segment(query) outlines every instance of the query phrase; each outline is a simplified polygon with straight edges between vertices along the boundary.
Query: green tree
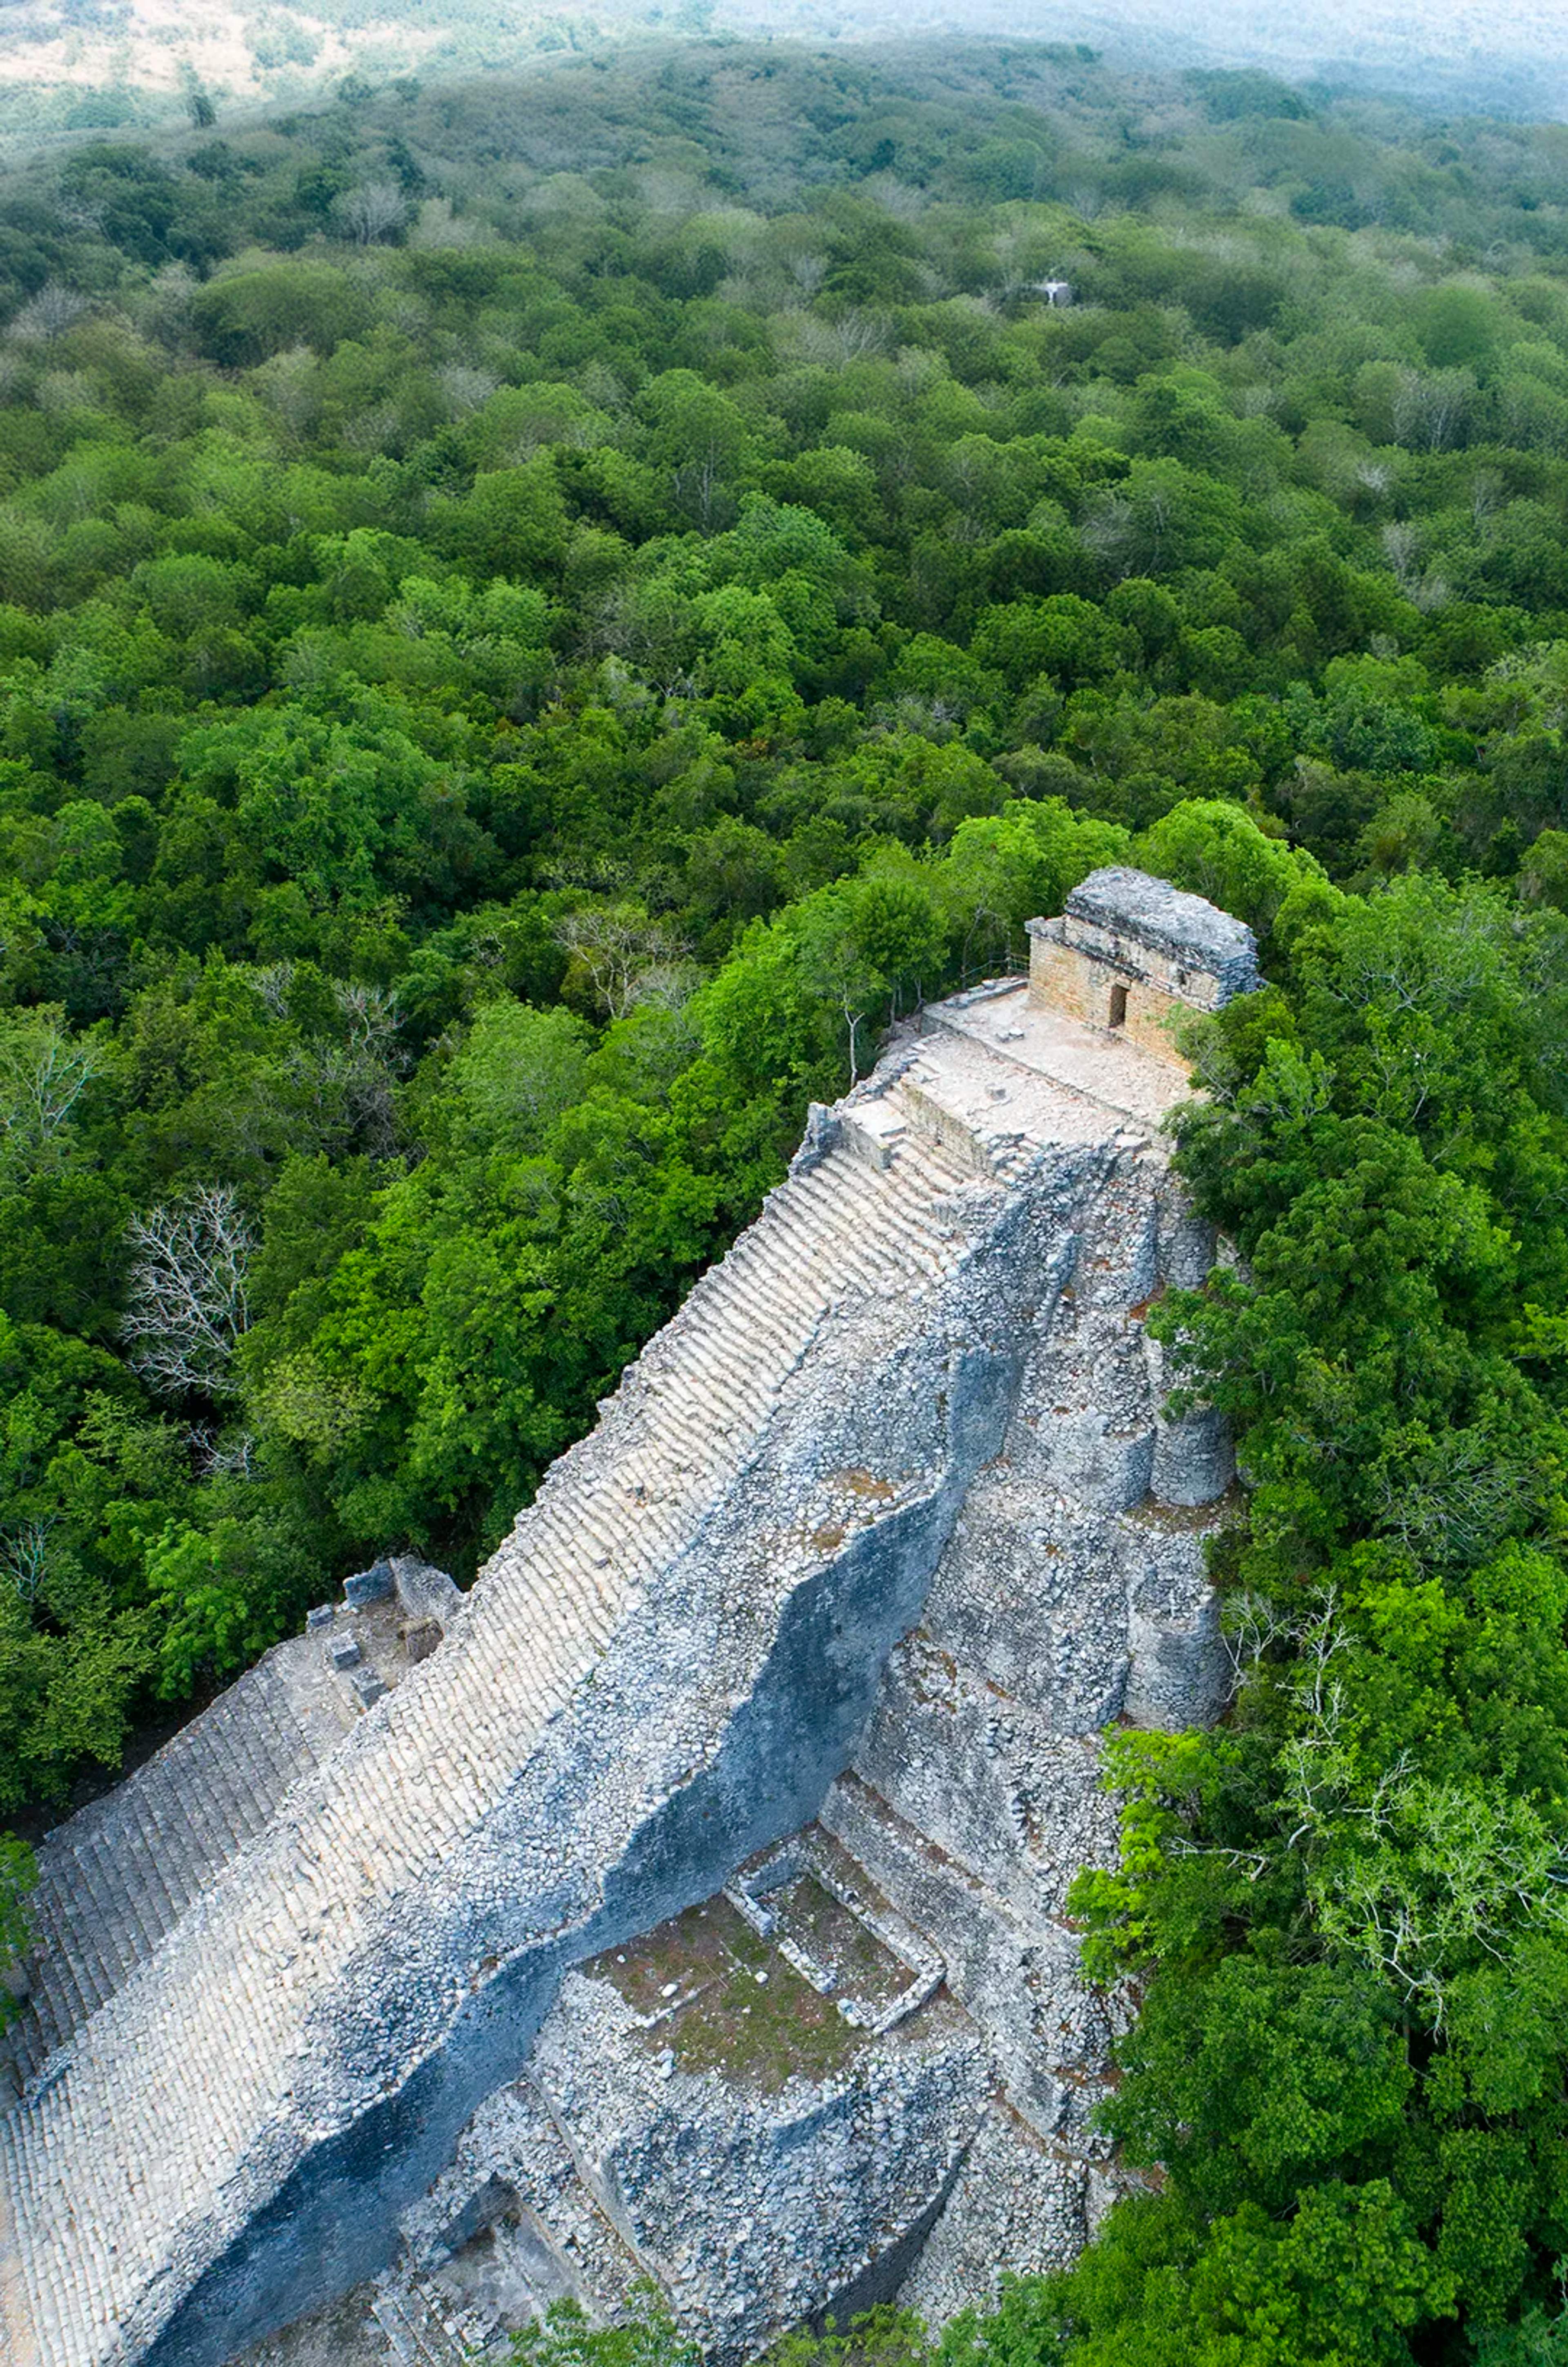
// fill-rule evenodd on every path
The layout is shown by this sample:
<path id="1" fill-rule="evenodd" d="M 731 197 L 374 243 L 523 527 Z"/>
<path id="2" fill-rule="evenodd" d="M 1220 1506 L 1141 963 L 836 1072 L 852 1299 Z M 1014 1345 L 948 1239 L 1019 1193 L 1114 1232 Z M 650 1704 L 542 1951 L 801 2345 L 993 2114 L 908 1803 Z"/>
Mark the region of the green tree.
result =
<path id="1" fill-rule="evenodd" d="M 696 2367 L 699 2350 L 677 2327 L 651 2282 L 635 2287 L 626 2314 L 618 2320 L 595 2326 L 575 2302 L 558 2302 L 513 2339 L 512 2356 L 517 2367 Z"/>
<path id="2" fill-rule="evenodd" d="M 28 1898 L 37 1881 L 37 1862 L 28 1845 L 14 1834 L 0 1834 L 0 2029 L 13 2016 L 18 2001 L 16 1987 L 10 1979 L 30 1942 L 33 1930 L 28 1911 Z"/>

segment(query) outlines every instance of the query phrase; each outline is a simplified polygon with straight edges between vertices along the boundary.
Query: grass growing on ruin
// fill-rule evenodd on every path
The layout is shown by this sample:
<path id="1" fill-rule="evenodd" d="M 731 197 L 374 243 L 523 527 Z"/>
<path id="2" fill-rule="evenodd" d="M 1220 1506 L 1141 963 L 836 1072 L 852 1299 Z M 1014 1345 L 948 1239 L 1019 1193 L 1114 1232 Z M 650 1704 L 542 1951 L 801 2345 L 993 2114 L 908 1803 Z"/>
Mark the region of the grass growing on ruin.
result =
<path id="1" fill-rule="evenodd" d="M 865 2034 L 846 2022 L 832 1999 L 819 1995 L 722 1898 L 715 1898 L 661 1925 L 629 1949 L 600 1956 L 587 1968 L 591 1976 L 607 1979 L 641 2015 L 660 2015 L 642 2033 L 651 2051 L 671 2047 L 682 2071 L 712 2071 L 764 2093 L 775 2093 L 793 2076 L 821 2081 L 839 2070 L 865 2044 Z"/>
<path id="2" fill-rule="evenodd" d="M 818 1963 L 833 1970 L 841 1993 L 878 2013 L 908 1984 L 909 1968 L 896 1958 L 860 1918 L 844 1906 L 815 1875 L 807 1873 L 792 1888 L 786 1913 L 793 1932 Z"/>

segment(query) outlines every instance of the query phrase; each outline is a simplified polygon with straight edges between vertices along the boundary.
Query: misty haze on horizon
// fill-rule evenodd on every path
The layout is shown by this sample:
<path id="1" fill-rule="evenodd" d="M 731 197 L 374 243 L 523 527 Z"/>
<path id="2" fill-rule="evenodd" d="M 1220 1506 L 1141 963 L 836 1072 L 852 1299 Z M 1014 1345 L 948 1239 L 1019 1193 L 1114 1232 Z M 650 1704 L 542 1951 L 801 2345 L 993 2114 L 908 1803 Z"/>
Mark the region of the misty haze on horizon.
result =
<path id="1" fill-rule="evenodd" d="M 1464 113 L 1568 119 L 1568 0 L 1523 0 L 1503 8 L 1461 0 L 1210 0 L 1198 11 L 1185 0 L 590 0 L 577 7 L 559 0 L 276 0 L 259 14 L 248 0 L 0 0 L 0 146 L 14 153 L 61 133 L 143 129 L 181 119 L 199 92 L 222 114 L 317 99 L 352 77 L 376 85 L 411 74 L 432 83 L 523 70 L 582 52 L 705 38 L 788 40 L 860 50 L 957 39 L 1090 45 L 1113 68 L 1169 73 L 1189 69 L 1259 69 L 1293 81 Z"/>
<path id="2" fill-rule="evenodd" d="M 1485 6 L 1477 0 L 1205 0 L 1198 10 L 1181 0 L 916 0 L 911 7 L 879 0 L 720 0 L 711 17 L 713 28 L 814 40 L 906 40 L 953 34 L 1092 44 L 1112 61 L 1164 68 L 1260 68 L 1293 80 L 1324 80 L 1463 109 L 1494 110 L 1535 117 L 1568 116 L 1568 0 L 1517 0 L 1517 5 Z"/>

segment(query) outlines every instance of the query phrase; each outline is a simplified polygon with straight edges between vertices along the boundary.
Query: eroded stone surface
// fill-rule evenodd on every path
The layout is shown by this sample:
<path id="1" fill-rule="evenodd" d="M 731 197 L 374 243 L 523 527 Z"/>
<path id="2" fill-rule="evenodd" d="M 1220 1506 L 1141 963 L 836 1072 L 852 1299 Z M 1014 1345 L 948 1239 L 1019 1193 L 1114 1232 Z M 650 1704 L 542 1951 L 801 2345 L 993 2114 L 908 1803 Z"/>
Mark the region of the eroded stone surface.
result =
<path id="1" fill-rule="evenodd" d="M 556 1467 L 471 1593 L 456 1608 L 439 1588 L 440 1643 L 321 1750 L 305 1758 L 164 1924 L 118 1950 L 62 1853 L 54 1971 L 100 1967 L 59 2043 L 43 2042 L 0 2128 L 0 2308 L 18 2367 L 209 2367 L 370 2278 L 375 2321 L 395 2355 L 457 2356 L 457 2345 L 556 2294 L 622 2302 L 632 2278 L 650 2271 L 718 2353 L 739 2355 L 803 2312 L 908 2289 L 939 2314 L 967 2291 L 974 2266 L 1068 2257 L 1103 2181 L 1089 2113 L 1115 2009 L 1082 1983 L 1062 1900 L 1077 1864 L 1105 1858 L 1113 1821 L 1096 1778 L 1095 1734 L 1117 1717 L 1164 1723 L 1213 1715 L 1224 1684 L 1201 1564 L 1204 1506 L 1230 1479 L 1213 1425 L 1166 1423 L 1148 1298 L 1210 1254 L 1172 1189 L 1156 1132 L 1181 1074 L 1133 1044 L 1036 1006 L 1013 987 L 958 998 L 833 1112 L 729 1257 L 630 1369 L 592 1437 Z M 730 1886 L 741 1930 L 758 1904 L 739 1870 L 795 1833 L 816 1834 L 810 1881 L 764 1943 L 780 1965 L 757 1983 L 732 1936 L 716 1976 L 723 1994 L 688 1991 L 673 1957 L 666 2037 L 635 1985 L 657 1936 Z M 815 2037 L 784 2062 L 724 1984 L 754 1984 L 804 1980 Z M 896 2024 L 883 2007 L 905 1993 L 874 1949 L 902 1952 L 919 1993 Z M 1000 2219 L 977 2165 L 1010 2163 Z"/>

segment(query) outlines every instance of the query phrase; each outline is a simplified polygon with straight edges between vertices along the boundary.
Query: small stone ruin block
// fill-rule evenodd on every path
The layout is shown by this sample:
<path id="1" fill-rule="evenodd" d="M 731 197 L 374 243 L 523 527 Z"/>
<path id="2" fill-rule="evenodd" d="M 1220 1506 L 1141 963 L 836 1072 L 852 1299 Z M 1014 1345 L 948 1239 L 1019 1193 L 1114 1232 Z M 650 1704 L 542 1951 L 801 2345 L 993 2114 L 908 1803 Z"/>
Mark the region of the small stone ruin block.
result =
<path id="1" fill-rule="evenodd" d="M 392 1591 L 393 1579 L 390 1561 L 380 1558 L 367 1570 L 349 1577 L 344 1582 L 344 1600 L 354 1607 L 386 1597 Z"/>
<path id="2" fill-rule="evenodd" d="M 351 1637 L 344 1637 L 333 1642 L 329 1648 L 333 1667 L 342 1672 L 359 1665 L 363 1657 L 360 1644 Z"/>
<path id="3" fill-rule="evenodd" d="M 355 1671 L 353 1681 L 354 1690 L 362 1706 L 367 1708 L 390 1690 L 383 1680 L 367 1667 Z"/>
<path id="4" fill-rule="evenodd" d="M 790 1172 L 793 1177 L 807 1173 L 821 1163 L 838 1145 L 841 1132 L 840 1120 L 827 1105 L 813 1102 L 808 1104 L 807 1124 L 804 1138 L 791 1162 Z"/>
<path id="5" fill-rule="evenodd" d="M 335 1614 L 335 1606 L 330 1603 L 314 1607 L 307 1614 L 307 1633 L 318 1633 L 332 1627 Z"/>
<path id="6" fill-rule="evenodd" d="M 1061 916 L 1031 921 L 1030 1002 L 1105 1032 L 1116 1034 L 1165 1059 L 1180 1060 L 1169 1024 L 1184 1009 L 1214 1012 L 1235 995 L 1251 991 L 1260 983 L 1254 934 L 1247 925 L 1202 899 L 1127 866 L 1114 866 L 1097 870 L 1071 891 Z"/>
<path id="7" fill-rule="evenodd" d="M 411 1663 L 417 1663 L 431 1656 L 443 1640 L 443 1630 L 439 1622 L 433 1618 L 408 1622 L 400 1631 L 405 1655 Z"/>
<path id="8" fill-rule="evenodd" d="M 462 1593 L 450 1576 L 415 1556 L 404 1556 L 393 1557 L 389 1567 L 400 1609 L 411 1625 L 432 1620 L 444 1630 L 452 1614 L 462 1605 Z"/>

